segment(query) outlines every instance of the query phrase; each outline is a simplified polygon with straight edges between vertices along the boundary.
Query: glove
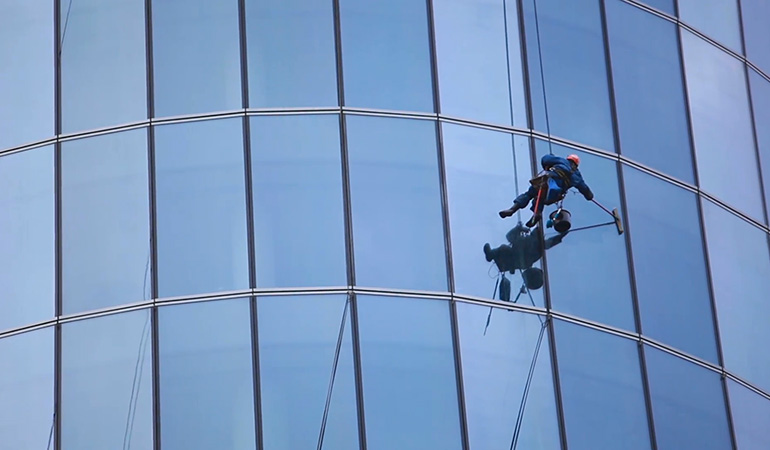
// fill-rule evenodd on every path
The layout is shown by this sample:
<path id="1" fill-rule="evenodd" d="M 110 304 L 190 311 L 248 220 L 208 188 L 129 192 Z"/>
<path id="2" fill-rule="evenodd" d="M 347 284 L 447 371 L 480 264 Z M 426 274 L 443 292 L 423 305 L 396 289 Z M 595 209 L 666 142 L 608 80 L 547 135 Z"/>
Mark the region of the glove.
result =
<path id="1" fill-rule="evenodd" d="M 590 191 L 585 195 L 584 196 L 587 201 L 589 201 L 593 200 L 594 196 L 594 194 Z"/>

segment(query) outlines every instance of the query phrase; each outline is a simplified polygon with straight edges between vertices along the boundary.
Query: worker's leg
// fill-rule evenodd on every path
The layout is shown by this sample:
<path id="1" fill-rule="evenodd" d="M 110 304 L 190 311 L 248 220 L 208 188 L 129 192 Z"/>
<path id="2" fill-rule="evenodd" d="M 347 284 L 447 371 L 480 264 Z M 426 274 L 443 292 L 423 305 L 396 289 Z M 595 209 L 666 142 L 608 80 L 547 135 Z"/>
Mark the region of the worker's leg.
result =
<path id="1" fill-rule="evenodd" d="M 536 197 L 538 190 L 535 186 L 530 186 L 528 190 L 516 197 L 514 201 L 512 206 L 508 209 L 500 211 L 499 214 L 501 218 L 509 217 L 516 213 L 520 209 L 525 207 L 532 199 Z"/>

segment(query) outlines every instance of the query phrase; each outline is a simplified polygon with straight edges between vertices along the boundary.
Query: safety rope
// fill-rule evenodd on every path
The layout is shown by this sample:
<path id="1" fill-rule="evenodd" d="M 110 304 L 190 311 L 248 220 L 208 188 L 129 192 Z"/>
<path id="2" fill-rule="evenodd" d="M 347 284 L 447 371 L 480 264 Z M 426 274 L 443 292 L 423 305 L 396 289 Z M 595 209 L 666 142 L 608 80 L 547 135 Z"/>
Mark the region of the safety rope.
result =
<path id="1" fill-rule="evenodd" d="M 325 433 L 331 401 L 338 365 L 347 318 L 348 309 L 350 300 L 348 299 L 345 304 L 339 330 L 333 362 L 329 385 L 328 387 L 324 410 L 317 444 L 317 450 L 321 450 L 323 446 L 323 441 Z"/>
<path id="2" fill-rule="evenodd" d="M 53 435 L 56 417 L 56 412 L 54 411 L 53 415 L 52 422 L 49 433 L 47 448 L 47 450 L 50 450 L 52 442 Z"/>
<path id="3" fill-rule="evenodd" d="M 61 58 L 61 54 L 63 49 L 64 40 L 66 36 L 67 29 L 73 0 L 69 0 L 66 16 L 65 21 L 63 28 L 62 36 L 60 41 L 59 48 L 58 57 Z"/>
<path id="4" fill-rule="evenodd" d="M 543 321 L 541 317 L 537 316 L 541 319 L 541 327 L 536 346 L 533 355 L 519 408 L 513 435 L 511 442 L 510 449 L 515 450 L 519 439 L 524 416 L 525 409 L 538 357 L 548 320 Z"/>
<path id="5" fill-rule="evenodd" d="M 546 84 L 545 82 L 543 62 L 542 51 L 538 13 L 537 4 L 537 0 L 533 0 L 534 8 L 534 13 L 536 33 L 538 53 L 540 74 L 541 82 L 542 86 L 544 110 L 546 122 L 546 128 L 548 139 L 549 153 L 553 154 L 552 148 L 550 124 L 548 108 Z"/>
<path id="6" fill-rule="evenodd" d="M 503 272 L 499 272 L 499 276 L 496 281 L 496 282 L 491 299 L 492 298 L 494 300 L 496 295 L 499 284 L 501 279 L 503 275 Z M 483 335 L 486 335 L 486 333 L 490 323 L 491 317 L 493 311 L 493 307 L 491 305 L 490 308 L 486 322 L 486 323 Z"/>
<path id="7" fill-rule="evenodd" d="M 151 331 L 150 323 L 151 313 L 152 309 L 147 309 L 147 316 L 141 334 L 133 378 L 132 383 L 132 388 L 130 396 L 122 448 L 125 450 L 130 449 L 132 435 L 138 402 L 138 397 L 142 379 L 145 355 Z M 143 284 L 143 292 L 142 299 L 148 300 L 147 288 L 150 262 L 151 252 L 151 244 L 148 250 L 144 273 Z"/>

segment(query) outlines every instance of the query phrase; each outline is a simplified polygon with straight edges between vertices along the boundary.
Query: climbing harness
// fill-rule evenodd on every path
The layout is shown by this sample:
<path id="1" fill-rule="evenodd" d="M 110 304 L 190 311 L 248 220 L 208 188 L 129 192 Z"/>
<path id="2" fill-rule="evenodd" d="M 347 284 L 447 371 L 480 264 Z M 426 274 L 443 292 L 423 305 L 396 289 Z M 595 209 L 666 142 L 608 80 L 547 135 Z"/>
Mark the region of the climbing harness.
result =
<path id="1" fill-rule="evenodd" d="M 326 398 L 317 444 L 317 450 L 322 450 L 325 433 L 335 381 L 342 345 L 350 300 L 348 297 L 345 304 L 341 321 L 333 360 L 332 369 L 328 388 Z"/>

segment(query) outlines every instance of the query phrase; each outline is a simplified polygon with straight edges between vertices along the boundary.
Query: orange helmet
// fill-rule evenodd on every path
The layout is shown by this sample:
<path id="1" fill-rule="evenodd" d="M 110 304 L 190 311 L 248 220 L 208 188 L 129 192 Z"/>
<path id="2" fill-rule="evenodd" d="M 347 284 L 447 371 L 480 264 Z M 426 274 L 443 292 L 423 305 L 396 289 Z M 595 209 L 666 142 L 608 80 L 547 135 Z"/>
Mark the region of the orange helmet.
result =
<path id="1" fill-rule="evenodd" d="M 579 156 L 575 154 L 570 154 L 566 159 L 572 162 L 577 166 L 579 166 L 580 162 L 580 160 Z"/>

